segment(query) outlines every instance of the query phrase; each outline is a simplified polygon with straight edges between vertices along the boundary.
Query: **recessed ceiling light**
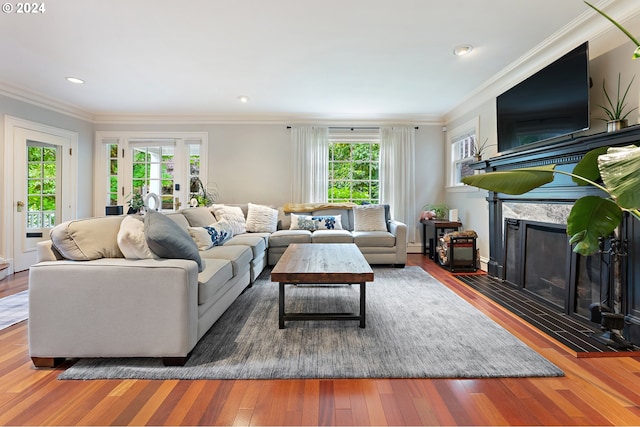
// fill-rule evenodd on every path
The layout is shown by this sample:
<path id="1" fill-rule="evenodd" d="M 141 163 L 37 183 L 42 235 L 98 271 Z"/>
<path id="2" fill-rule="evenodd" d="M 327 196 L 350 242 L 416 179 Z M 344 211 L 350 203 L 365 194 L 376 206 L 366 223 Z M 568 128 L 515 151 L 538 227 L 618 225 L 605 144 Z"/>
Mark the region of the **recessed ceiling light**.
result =
<path id="1" fill-rule="evenodd" d="M 249 97 L 245 96 L 239 96 L 238 99 L 241 103 L 247 103 L 249 101 Z"/>
<path id="2" fill-rule="evenodd" d="M 81 79 L 76 77 L 66 77 L 66 80 L 72 83 L 79 84 L 81 84 L 85 83 L 84 80 Z"/>
<path id="3" fill-rule="evenodd" d="M 473 46 L 469 45 L 462 45 L 454 48 L 453 53 L 457 56 L 463 56 L 468 54 L 473 50 Z"/>

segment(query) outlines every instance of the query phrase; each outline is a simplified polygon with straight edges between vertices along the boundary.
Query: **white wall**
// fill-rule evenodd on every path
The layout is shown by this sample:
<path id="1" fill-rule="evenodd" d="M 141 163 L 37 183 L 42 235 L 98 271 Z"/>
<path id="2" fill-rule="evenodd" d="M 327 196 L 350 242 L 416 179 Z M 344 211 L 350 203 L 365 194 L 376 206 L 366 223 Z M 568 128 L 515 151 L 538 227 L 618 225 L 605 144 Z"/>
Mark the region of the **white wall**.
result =
<path id="1" fill-rule="evenodd" d="M 415 204 L 416 210 L 414 217 L 415 221 L 407 226 L 416 228 L 416 244 L 409 244 L 409 252 L 421 252 L 421 246 L 422 226 L 419 222 L 419 216 L 425 204 L 444 203 L 445 199 L 444 187 L 445 183 L 446 165 L 444 146 L 444 138 L 443 125 L 422 125 L 416 130 L 415 145 L 415 162 L 416 184 Z"/>

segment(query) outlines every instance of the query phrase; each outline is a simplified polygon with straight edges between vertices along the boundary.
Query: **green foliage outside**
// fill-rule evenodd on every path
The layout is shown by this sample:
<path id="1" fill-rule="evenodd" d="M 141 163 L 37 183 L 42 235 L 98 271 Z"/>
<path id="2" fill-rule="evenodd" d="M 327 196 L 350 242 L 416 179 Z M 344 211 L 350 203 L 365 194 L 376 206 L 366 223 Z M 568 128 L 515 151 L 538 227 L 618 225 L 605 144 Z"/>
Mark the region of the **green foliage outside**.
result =
<path id="1" fill-rule="evenodd" d="M 54 148 L 35 146 L 29 146 L 27 152 L 27 209 L 28 213 L 27 220 L 27 228 L 38 228 L 47 227 L 55 225 L 56 199 L 57 184 L 56 177 L 57 164 L 56 157 L 56 149 Z"/>
<path id="2" fill-rule="evenodd" d="M 329 144 L 329 179 L 328 202 L 352 202 L 357 204 L 370 203 L 379 203 L 379 166 L 380 148 L 378 143 L 359 143 L 340 142 Z"/>
<path id="3" fill-rule="evenodd" d="M 145 185 L 147 189 L 152 188 L 151 184 L 160 181 L 161 190 L 159 196 L 161 200 L 162 209 L 173 209 L 173 200 L 174 178 L 173 173 L 174 163 L 173 147 L 149 147 L 141 149 L 135 149 L 133 155 L 133 168 L 132 172 L 133 194 L 142 194 Z M 160 166 L 160 176 L 155 176 L 151 170 L 157 166 Z M 161 151 L 161 156 L 152 152 L 152 150 Z"/>

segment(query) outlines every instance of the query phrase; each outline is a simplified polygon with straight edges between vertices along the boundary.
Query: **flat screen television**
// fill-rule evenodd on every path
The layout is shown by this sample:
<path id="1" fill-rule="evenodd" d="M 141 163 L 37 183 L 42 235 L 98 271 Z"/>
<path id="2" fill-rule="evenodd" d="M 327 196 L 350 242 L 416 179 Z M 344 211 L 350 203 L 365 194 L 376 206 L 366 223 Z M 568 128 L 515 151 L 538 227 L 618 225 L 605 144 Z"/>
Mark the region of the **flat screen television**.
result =
<path id="1" fill-rule="evenodd" d="M 589 101 L 589 90 L 590 86 L 588 41 L 581 45 L 512 88 L 497 97 L 498 151 L 503 154 L 531 144 L 542 145 L 544 141 L 588 129 L 590 124 Z"/>

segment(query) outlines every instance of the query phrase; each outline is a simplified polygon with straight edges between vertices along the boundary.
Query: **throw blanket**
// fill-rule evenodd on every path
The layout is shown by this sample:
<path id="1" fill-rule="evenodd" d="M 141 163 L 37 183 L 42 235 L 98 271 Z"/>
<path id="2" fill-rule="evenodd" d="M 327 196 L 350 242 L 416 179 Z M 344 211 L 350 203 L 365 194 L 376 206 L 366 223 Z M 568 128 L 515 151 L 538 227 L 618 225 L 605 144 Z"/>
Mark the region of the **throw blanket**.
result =
<path id="1" fill-rule="evenodd" d="M 291 213 L 310 212 L 319 210 L 340 209 L 351 209 L 357 204 L 350 202 L 343 203 L 286 203 L 283 208 L 284 213 Z"/>

